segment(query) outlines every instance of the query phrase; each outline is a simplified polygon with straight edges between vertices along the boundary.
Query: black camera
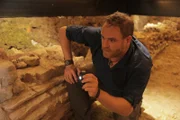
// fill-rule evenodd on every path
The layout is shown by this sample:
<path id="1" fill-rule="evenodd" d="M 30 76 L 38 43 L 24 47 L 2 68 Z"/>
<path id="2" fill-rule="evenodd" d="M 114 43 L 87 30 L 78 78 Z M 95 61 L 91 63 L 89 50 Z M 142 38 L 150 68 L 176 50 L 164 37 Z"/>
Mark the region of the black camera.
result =
<path id="1" fill-rule="evenodd" d="M 87 71 L 81 71 L 79 75 L 78 76 L 78 83 L 82 86 L 83 86 L 82 79 L 83 81 L 83 76 L 88 73 L 85 72 Z"/>

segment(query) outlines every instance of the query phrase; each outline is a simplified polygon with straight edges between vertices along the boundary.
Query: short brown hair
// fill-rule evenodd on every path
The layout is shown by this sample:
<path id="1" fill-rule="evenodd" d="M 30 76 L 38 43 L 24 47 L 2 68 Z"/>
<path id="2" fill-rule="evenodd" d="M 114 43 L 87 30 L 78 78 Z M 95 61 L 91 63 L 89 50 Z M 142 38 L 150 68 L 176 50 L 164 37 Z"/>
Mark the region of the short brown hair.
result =
<path id="1" fill-rule="evenodd" d="M 134 23 L 130 16 L 124 13 L 118 12 L 118 11 L 108 16 L 107 17 L 105 21 L 106 22 L 111 25 L 113 26 L 117 26 L 119 27 L 123 37 L 124 38 L 130 35 L 133 35 L 134 27 Z"/>

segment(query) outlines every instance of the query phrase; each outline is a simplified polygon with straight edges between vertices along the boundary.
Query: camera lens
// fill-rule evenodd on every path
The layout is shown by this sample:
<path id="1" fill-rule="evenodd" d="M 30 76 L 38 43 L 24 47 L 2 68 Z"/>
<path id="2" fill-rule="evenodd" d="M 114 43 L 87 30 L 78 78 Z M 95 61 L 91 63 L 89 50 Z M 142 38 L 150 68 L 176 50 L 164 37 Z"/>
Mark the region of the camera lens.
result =
<path id="1" fill-rule="evenodd" d="M 78 77 L 80 81 L 83 79 L 83 76 L 79 75 L 81 76 Z"/>
<path id="2" fill-rule="evenodd" d="M 83 85 L 81 81 L 83 80 L 83 77 L 86 73 L 86 71 L 81 71 L 78 77 L 78 81 L 81 86 Z"/>

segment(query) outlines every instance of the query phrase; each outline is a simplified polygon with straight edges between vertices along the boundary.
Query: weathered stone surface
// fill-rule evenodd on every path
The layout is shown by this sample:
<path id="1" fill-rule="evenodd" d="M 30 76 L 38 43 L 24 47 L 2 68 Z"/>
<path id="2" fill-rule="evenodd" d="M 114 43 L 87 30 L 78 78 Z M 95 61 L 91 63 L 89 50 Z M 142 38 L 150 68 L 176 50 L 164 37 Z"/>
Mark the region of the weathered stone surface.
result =
<path id="1" fill-rule="evenodd" d="M 85 60 L 83 56 L 79 56 L 81 57 L 73 57 L 74 62 L 75 66 L 82 66 L 86 63 L 85 62 L 84 60 Z"/>
<path id="2" fill-rule="evenodd" d="M 160 21 L 156 23 L 148 23 L 145 25 L 144 26 L 144 31 L 147 32 L 157 32 L 172 31 L 176 31 L 177 29 L 177 22 L 170 20 L 164 20 Z"/>
<path id="3" fill-rule="evenodd" d="M 44 48 L 37 48 L 39 49 L 34 49 L 31 53 L 38 56 L 39 58 L 40 56 L 40 58 L 48 55 L 46 49 Z"/>
<path id="4" fill-rule="evenodd" d="M 61 75 L 63 72 L 64 66 L 62 65 L 58 66 L 52 66 L 48 68 L 50 69 L 45 69 L 42 71 L 38 71 L 36 74 L 36 78 L 38 83 L 42 83 L 49 80 L 54 77 Z"/>
<path id="5" fill-rule="evenodd" d="M 22 81 L 26 83 L 27 82 L 28 83 L 32 82 L 37 83 L 39 82 L 40 84 L 40 81 L 37 81 L 36 77 L 36 73 L 40 72 L 41 74 L 42 71 L 46 71 L 49 70 L 40 66 L 36 66 L 34 67 L 29 67 L 25 69 L 19 69 L 17 70 L 18 76 L 21 80 Z"/>
<path id="6" fill-rule="evenodd" d="M 48 82 L 42 85 L 39 85 L 31 86 L 31 89 L 26 90 L 21 93 L 20 95 L 15 97 L 8 101 L 3 103 L 3 108 L 7 111 L 13 111 L 13 110 L 27 101 L 28 101 L 43 93 L 57 85 L 61 84 L 64 80 L 63 81 L 63 77 L 57 77 L 55 78 L 54 78 Z"/>
<path id="7" fill-rule="evenodd" d="M 46 102 L 41 104 L 42 105 L 33 111 L 32 112 L 32 113 L 28 115 L 28 116 L 23 119 L 25 120 L 39 120 L 43 118 L 43 116 L 45 116 L 48 112 L 49 111 L 55 108 L 55 106 L 58 104 L 58 100 L 56 99 L 52 99 Z"/>
<path id="8" fill-rule="evenodd" d="M 20 79 L 24 82 L 28 82 L 31 83 L 36 81 L 36 76 L 32 74 L 28 73 L 24 74 L 26 75 L 22 75 L 24 76 Z"/>
<path id="9" fill-rule="evenodd" d="M 0 103 L 1 103 L 11 98 L 12 98 L 13 95 L 12 90 L 12 86 L 7 86 L 9 87 L 4 87 L 0 89 Z"/>
<path id="10" fill-rule="evenodd" d="M 79 44 L 75 42 L 72 42 L 71 48 L 72 48 L 73 55 L 76 56 L 84 56 L 85 57 L 89 48 L 83 44 Z"/>
<path id="11" fill-rule="evenodd" d="M 0 103 L 5 101 L 9 99 L 13 96 L 12 91 L 12 85 L 17 78 L 17 74 L 15 66 L 9 61 L 5 60 L 2 60 L 1 58 L 0 63 Z"/>
<path id="12" fill-rule="evenodd" d="M 10 57 L 11 59 L 11 60 L 16 67 L 16 68 L 20 69 L 28 67 L 38 66 L 40 63 L 40 59 L 39 61 L 40 58 L 35 54 L 30 53 L 32 54 L 30 54 L 26 53 L 28 54 L 15 55 Z"/>
<path id="13" fill-rule="evenodd" d="M 9 61 L 1 60 L 0 61 L 0 88 L 3 87 L 7 87 L 9 85 L 13 84 L 14 82 L 17 78 L 17 74 L 15 66 Z"/>
<path id="14" fill-rule="evenodd" d="M 53 60 L 65 61 L 64 60 L 64 56 L 60 45 L 53 45 L 45 48 L 49 56 L 48 55 L 48 59 Z"/>
<path id="15" fill-rule="evenodd" d="M 0 59 L 8 59 L 8 57 L 4 49 L 2 48 L 0 48 Z"/>
<path id="16" fill-rule="evenodd" d="M 64 66 L 62 63 L 57 63 L 57 61 L 54 65 L 53 62 L 49 61 L 49 64 L 48 61 L 45 62 L 50 65 L 42 66 L 43 65 L 39 66 L 31 67 L 24 69 L 19 69 L 17 70 L 18 74 L 18 76 L 23 82 L 28 83 L 33 83 L 42 84 L 46 81 L 49 81 L 51 78 L 59 76 L 63 74 Z M 44 62 L 43 64 L 45 64 Z"/>
<path id="17" fill-rule="evenodd" d="M 12 60 L 13 64 L 15 65 L 17 69 L 26 68 L 27 66 L 27 64 L 23 61 Z"/>
<path id="18" fill-rule="evenodd" d="M 19 50 L 15 48 L 11 48 L 9 52 L 8 50 L 8 56 L 20 56 L 24 54 L 25 53 L 21 50 Z"/>
<path id="19" fill-rule="evenodd" d="M 2 106 L 5 110 L 10 112 L 11 110 L 11 112 L 17 107 L 21 105 L 27 101 L 33 98 L 39 94 L 35 92 L 29 89 L 29 90 L 24 91 L 18 96 L 17 96 L 6 102 L 4 102 Z"/>
<path id="20" fill-rule="evenodd" d="M 29 66 L 35 66 L 39 65 L 40 62 L 39 61 L 40 58 L 38 56 L 34 55 L 28 55 L 30 56 L 26 55 L 24 56 L 23 56 L 19 58 L 18 57 L 18 61 L 23 61 Z"/>
<path id="21" fill-rule="evenodd" d="M 152 58 L 153 58 L 161 51 L 169 45 L 168 41 L 164 39 L 164 37 L 160 34 L 162 33 L 149 33 L 148 35 L 143 32 L 136 32 L 134 33 L 139 40 L 147 47 L 150 53 Z"/>
<path id="22" fill-rule="evenodd" d="M 3 110 L 0 106 L 0 120 L 10 120 L 8 116 L 4 110 L 3 112 Z"/>
<path id="23" fill-rule="evenodd" d="M 69 100 L 68 96 L 68 92 L 64 92 L 66 93 L 60 95 L 59 98 L 59 102 L 62 104 L 66 102 L 67 102 L 68 98 Z"/>
<path id="24" fill-rule="evenodd" d="M 56 95 L 56 94 L 60 95 L 65 91 L 66 87 L 66 85 L 65 85 L 63 83 L 59 84 L 58 86 L 56 86 L 49 91 L 48 93 L 50 93 L 52 95 Z"/>
<path id="25" fill-rule="evenodd" d="M 55 86 L 60 84 L 64 81 L 63 76 L 59 76 L 61 77 L 56 77 L 50 80 L 49 81 L 49 82 L 44 83 L 46 84 L 39 85 L 31 86 L 31 90 L 32 89 L 37 92 L 40 93 L 46 92 L 45 91 L 50 89 L 54 87 Z"/>
<path id="26" fill-rule="evenodd" d="M 26 84 L 19 79 L 17 79 L 14 84 L 13 87 L 13 94 L 15 94 L 15 95 L 20 93 L 25 89 L 26 85 Z"/>
<path id="27" fill-rule="evenodd" d="M 42 83 L 46 81 L 47 81 L 52 78 L 54 73 L 54 69 L 52 68 L 50 69 L 44 69 L 43 71 L 39 71 L 36 75 L 37 81 L 38 83 Z"/>
<path id="28" fill-rule="evenodd" d="M 86 56 L 85 55 L 85 60 L 88 61 L 92 61 L 92 54 L 90 50 L 91 49 L 89 49 Z"/>
<path id="29" fill-rule="evenodd" d="M 42 102 L 50 97 L 50 95 L 46 93 L 45 93 L 41 95 L 36 97 L 33 99 L 29 101 L 25 104 L 23 104 L 20 108 L 15 111 L 14 111 L 11 113 L 10 113 L 9 117 L 13 120 L 19 120 L 19 119 L 23 120 L 25 116 L 29 114 L 31 112 L 35 110 L 39 107 L 41 107 L 40 105 Z"/>

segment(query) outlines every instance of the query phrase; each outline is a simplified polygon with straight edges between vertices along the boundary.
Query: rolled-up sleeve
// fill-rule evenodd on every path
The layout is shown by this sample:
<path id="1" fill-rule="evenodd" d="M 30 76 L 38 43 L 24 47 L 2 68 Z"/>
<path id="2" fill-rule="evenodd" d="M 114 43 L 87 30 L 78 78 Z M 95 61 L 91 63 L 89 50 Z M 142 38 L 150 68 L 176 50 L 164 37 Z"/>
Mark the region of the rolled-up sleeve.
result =
<path id="1" fill-rule="evenodd" d="M 129 75 L 128 82 L 125 88 L 124 89 L 123 98 L 124 98 L 131 103 L 131 104 L 134 108 L 142 99 L 142 96 L 145 89 L 149 80 L 152 65 L 147 66 L 142 67 L 136 66 L 133 70 L 132 72 L 131 70 L 131 75 Z"/>

